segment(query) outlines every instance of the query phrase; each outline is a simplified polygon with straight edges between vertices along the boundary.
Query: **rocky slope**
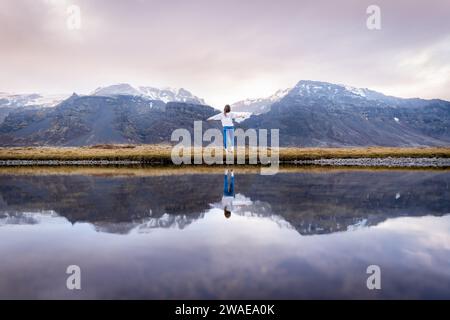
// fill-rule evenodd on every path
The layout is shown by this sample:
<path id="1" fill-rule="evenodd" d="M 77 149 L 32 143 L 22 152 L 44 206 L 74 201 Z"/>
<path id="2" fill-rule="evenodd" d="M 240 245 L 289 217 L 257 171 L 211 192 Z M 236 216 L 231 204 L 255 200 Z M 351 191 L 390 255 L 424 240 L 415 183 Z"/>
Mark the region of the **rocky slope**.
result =
<path id="1" fill-rule="evenodd" d="M 278 101 L 272 104 L 269 111 L 251 118 L 245 122 L 246 127 L 266 128 L 280 129 L 280 145 L 287 146 L 434 146 L 450 144 L 450 102 L 439 100 L 405 99 L 391 97 L 366 89 L 359 89 L 322 82 L 310 81 L 300 81 L 290 92 Z"/>
<path id="2" fill-rule="evenodd" d="M 233 111 L 250 111 L 254 115 L 238 125 L 244 128 L 279 129 L 281 146 L 335 147 L 346 146 L 450 146 L 450 102 L 441 100 L 405 99 L 388 96 L 368 89 L 362 89 L 316 81 L 300 81 L 294 88 L 278 92 L 267 98 L 242 101 L 233 105 Z M 192 131 L 194 121 L 206 119 L 218 111 L 204 105 L 203 101 L 184 89 L 174 90 L 162 90 L 149 87 L 134 88 L 126 83 L 97 89 L 89 96 L 73 96 L 54 107 L 42 108 L 34 107 L 0 111 L 0 146 L 22 146 L 37 145 L 74 146 L 108 143 L 168 143 L 173 129 L 184 128 Z M 204 124 L 204 128 L 219 126 L 218 122 Z"/>
<path id="3" fill-rule="evenodd" d="M 75 146 L 90 145 L 109 143 L 154 143 L 169 142 L 172 131 L 178 128 L 185 128 L 193 132 L 193 120 L 205 120 L 216 112 L 210 107 L 202 105 L 176 102 L 165 103 L 158 100 L 149 100 L 145 98 L 136 96 L 80 96 L 74 95 L 55 107 L 36 110 L 25 110 L 8 115 L 0 127 L 0 145 L 7 146 L 40 145 Z M 203 127 L 207 128 L 215 124 L 205 123 Z"/>

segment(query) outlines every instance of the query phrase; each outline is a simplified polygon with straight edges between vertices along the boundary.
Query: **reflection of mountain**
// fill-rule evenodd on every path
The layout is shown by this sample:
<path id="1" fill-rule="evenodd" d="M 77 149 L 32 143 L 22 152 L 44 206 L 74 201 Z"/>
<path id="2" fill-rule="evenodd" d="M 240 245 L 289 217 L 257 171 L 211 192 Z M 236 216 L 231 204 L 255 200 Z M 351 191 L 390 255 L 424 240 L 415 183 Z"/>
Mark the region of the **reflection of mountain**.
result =
<path id="1" fill-rule="evenodd" d="M 73 223 L 82 221 L 92 223 L 100 227 L 107 226 L 113 228 L 112 224 L 129 224 L 134 226 L 149 218 L 155 219 L 160 218 L 167 214 L 171 216 L 184 215 L 192 220 L 197 218 L 209 207 L 208 200 L 211 194 L 210 189 L 211 184 L 207 176 L 196 176 L 160 177 L 130 178 L 82 176 L 0 176 L 0 196 L 4 199 L 0 204 L 0 213 L 21 211 L 34 212 L 45 210 L 53 210 Z M 215 199 L 221 199 L 218 194 Z"/>
<path id="2" fill-rule="evenodd" d="M 4 225 L 34 225 L 49 221 L 56 222 L 55 219 L 59 219 L 57 220 L 63 222 L 67 221 L 66 219 L 61 217 L 56 213 L 52 211 L 32 212 L 22 212 L 0 212 L 0 227 Z"/>
<path id="3" fill-rule="evenodd" d="M 269 182 L 278 188 L 267 187 L 257 182 L 253 183 L 246 195 L 271 204 L 272 211 L 280 215 L 290 223 L 302 234 L 318 234 L 342 231 L 362 225 L 370 226 L 375 225 L 389 218 L 405 216 L 442 215 L 450 212 L 450 200 L 448 196 L 448 187 L 450 180 L 450 172 L 409 171 L 343 171 L 325 174 L 317 173 L 277 174 Z"/>
<path id="4" fill-rule="evenodd" d="M 181 214 L 164 214 L 159 217 L 148 217 L 141 220 L 137 220 L 132 222 L 122 222 L 118 223 L 104 222 L 99 222 L 95 223 L 95 227 L 97 231 L 111 233 L 126 234 L 133 230 L 139 233 L 147 233 L 154 229 L 161 228 L 172 228 L 183 229 L 192 223 L 202 218 L 203 218 L 204 214 L 197 215 Z"/>
<path id="5" fill-rule="evenodd" d="M 450 212 L 450 199 L 449 194 L 450 172 L 434 171 L 343 171 L 341 172 L 319 173 L 308 172 L 279 174 L 271 177 L 255 175 L 238 175 L 236 179 L 236 193 L 245 195 L 252 203 L 236 210 L 235 214 L 270 217 L 280 222 L 286 221 L 302 234 L 319 234 L 347 230 L 358 226 L 373 225 L 392 217 L 402 216 L 443 215 Z M 72 222 L 87 222 L 93 224 L 99 231 L 126 233 L 133 229 L 142 232 L 155 228 L 177 227 L 182 228 L 203 217 L 213 203 L 219 203 L 222 195 L 223 175 L 192 175 L 155 176 L 143 177 L 124 177 L 64 175 L 41 176 L 9 175 L 0 176 L 0 221 L 34 221 L 29 212 L 54 212 Z"/>

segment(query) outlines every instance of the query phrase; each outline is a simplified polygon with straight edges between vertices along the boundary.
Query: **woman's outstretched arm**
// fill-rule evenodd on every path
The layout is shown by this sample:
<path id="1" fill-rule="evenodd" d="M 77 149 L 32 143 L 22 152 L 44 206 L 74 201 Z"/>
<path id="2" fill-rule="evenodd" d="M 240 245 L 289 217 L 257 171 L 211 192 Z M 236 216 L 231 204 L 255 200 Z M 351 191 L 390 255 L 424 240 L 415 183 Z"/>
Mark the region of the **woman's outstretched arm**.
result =
<path id="1" fill-rule="evenodd" d="M 207 121 L 216 120 L 221 120 L 221 116 L 222 114 L 220 113 L 218 114 L 213 116 L 207 119 Z"/>
<path id="2" fill-rule="evenodd" d="M 245 118 L 251 115 L 251 113 L 247 112 L 233 112 L 232 115 L 233 118 Z"/>

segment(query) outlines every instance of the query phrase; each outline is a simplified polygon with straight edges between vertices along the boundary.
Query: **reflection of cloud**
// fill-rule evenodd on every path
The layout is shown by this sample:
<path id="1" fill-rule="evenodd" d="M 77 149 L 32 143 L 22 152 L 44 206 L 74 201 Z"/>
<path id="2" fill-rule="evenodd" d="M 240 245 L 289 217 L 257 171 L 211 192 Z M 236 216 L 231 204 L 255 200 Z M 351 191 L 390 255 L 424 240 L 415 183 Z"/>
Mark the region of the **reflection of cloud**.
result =
<path id="1" fill-rule="evenodd" d="M 82 290 L 81 295 L 88 298 L 217 298 L 227 299 L 246 298 L 390 298 L 449 298 L 448 288 L 450 252 L 448 247 L 450 224 L 450 216 L 413 218 L 407 217 L 390 219 L 376 227 L 360 229 L 355 231 L 303 237 L 293 230 L 280 228 L 269 219 L 237 215 L 225 223 L 220 209 L 212 208 L 204 217 L 181 231 L 175 228 L 164 229 L 156 228 L 149 233 L 136 235 L 132 233 L 122 236 L 101 233 L 77 223 L 71 229 L 64 229 L 63 223 L 51 228 L 28 228 L 19 232 L 0 232 L 0 249 L 3 257 L 14 257 L 2 260 L 0 296 L 53 298 L 70 296 L 67 290 L 61 290 L 58 281 L 54 281 L 60 267 L 77 260 L 89 273 L 91 290 Z M 371 292 L 365 287 L 366 269 L 369 264 L 381 265 L 383 287 L 382 292 Z M 439 241 L 432 240 L 436 233 L 440 235 Z M 27 254 L 18 254 L 25 249 Z"/>
<path id="2" fill-rule="evenodd" d="M 435 218 L 429 216 L 413 218 L 411 217 L 405 217 L 385 220 L 386 221 L 379 224 L 376 228 L 383 230 L 395 231 L 400 234 L 409 234 L 413 236 L 415 240 L 419 243 L 421 248 L 427 248 L 442 247 L 443 249 L 450 250 L 450 225 L 444 222 L 450 221 L 450 213 L 442 218 L 444 223 L 436 224 Z"/>

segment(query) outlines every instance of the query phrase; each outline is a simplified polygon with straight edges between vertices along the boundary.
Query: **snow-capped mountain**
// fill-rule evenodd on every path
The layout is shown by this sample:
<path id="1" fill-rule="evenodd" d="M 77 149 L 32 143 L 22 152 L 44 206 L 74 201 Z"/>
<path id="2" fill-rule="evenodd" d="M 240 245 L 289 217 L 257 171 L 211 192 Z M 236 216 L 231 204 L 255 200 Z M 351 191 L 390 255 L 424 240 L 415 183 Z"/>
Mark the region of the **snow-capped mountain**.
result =
<path id="1" fill-rule="evenodd" d="M 269 111 L 272 104 L 278 101 L 282 98 L 288 94 L 291 88 L 279 90 L 274 94 L 268 97 L 262 98 L 250 99 L 246 99 L 235 103 L 231 105 L 233 111 L 244 112 L 249 112 L 256 115 L 264 113 Z"/>
<path id="2" fill-rule="evenodd" d="M 291 89 L 281 90 L 266 98 L 241 101 L 233 105 L 233 111 L 254 112 L 251 117 L 244 119 L 240 125 L 244 128 L 278 129 L 280 133 L 280 146 L 448 146 L 450 142 L 450 102 L 437 99 L 406 99 L 389 96 L 367 89 L 354 88 L 349 86 L 316 81 L 301 80 Z M 125 83 L 97 89 L 92 95 L 80 96 L 74 95 L 52 108 L 42 108 L 32 107 L 49 100 L 40 95 L 18 96 L 11 100 L 10 96 L 1 100 L 1 104 L 25 106 L 21 108 L 0 107 L 0 146 L 52 145 L 88 145 L 106 143 L 158 143 L 169 142 L 174 129 L 188 126 L 189 130 L 193 129 L 192 124 L 197 120 L 206 120 L 218 111 L 203 104 L 203 100 L 196 97 L 184 89 L 158 89 L 150 87 L 135 87 Z M 213 121 L 204 123 L 204 128 L 220 125 Z"/>
<path id="3" fill-rule="evenodd" d="M 279 90 L 274 94 L 268 97 L 252 99 L 246 99 L 235 103 L 231 105 L 232 109 L 235 111 L 250 112 L 255 115 L 263 114 L 270 111 L 272 105 L 287 96 L 294 97 L 296 96 L 302 99 L 308 98 L 315 99 L 325 97 L 332 100 L 335 99 L 340 100 L 347 99 L 361 99 L 379 101 L 385 103 L 391 103 L 400 102 L 399 98 L 384 95 L 384 94 L 365 88 L 358 88 L 342 84 L 335 84 L 324 82 L 308 80 L 300 80 L 295 87 Z"/>
<path id="4" fill-rule="evenodd" d="M 297 84 L 289 93 L 290 96 L 296 95 L 301 96 L 316 96 L 325 95 L 331 97 L 341 94 L 350 96 L 355 95 L 353 96 L 367 97 L 368 89 L 357 88 L 341 84 L 335 84 L 324 82 L 308 80 L 300 80 Z"/>
<path id="5" fill-rule="evenodd" d="M 61 94 L 43 95 L 35 93 L 31 94 L 16 94 L 4 93 L 0 92 L 0 123 L 2 123 L 7 116 L 12 112 L 28 109 L 44 108 L 51 107 L 55 106 L 70 96 L 67 94 Z"/>
<path id="6" fill-rule="evenodd" d="M 206 104 L 204 99 L 197 97 L 187 90 L 182 88 L 173 88 L 167 87 L 160 89 L 152 87 L 142 87 L 142 86 L 138 88 L 145 96 L 153 100 L 160 100 L 164 102 L 182 102 L 200 104 Z"/>
<path id="7" fill-rule="evenodd" d="M 311 97 L 315 99 L 325 97 L 330 100 L 337 99 L 361 99 L 377 101 L 386 103 L 390 103 L 401 100 L 399 98 L 387 96 L 381 93 L 365 88 L 358 88 L 342 84 L 334 84 L 325 82 L 308 80 L 300 80 L 294 88 L 291 89 L 287 95 L 291 97 L 297 96 L 303 98 Z"/>
<path id="8" fill-rule="evenodd" d="M 140 96 L 152 100 L 159 100 L 165 102 L 182 102 L 200 104 L 205 104 L 204 100 L 194 95 L 186 89 L 180 88 L 171 88 L 169 87 L 161 88 L 150 87 L 146 86 L 134 87 L 126 83 L 122 83 L 98 88 L 90 95 L 101 96 L 128 95 L 136 96 Z"/>
<path id="9" fill-rule="evenodd" d="M 141 96 L 122 95 L 110 96 L 94 96 L 90 95 L 80 96 L 74 94 L 53 108 L 28 108 L 11 112 L 0 124 L 0 145 L 14 145 L 18 144 L 33 145 L 52 145 L 71 146 L 92 145 L 106 143 L 162 143 L 170 140 L 172 132 L 178 128 L 185 128 L 192 133 L 194 128 L 194 120 L 205 120 L 217 112 L 209 106 L 182 102 L 170 102 L 166 103 L 156 100 L 150 100 Z M 211 128 L 219 124 L 212 122 L 204 123 L 204 128 Z"/>
<path id="10" fill-rule="evenodd" d="M 69 94 L 59 94 L 43 95 L 35 93 L 31 94 L 18 94 L 0 93 L 0 107 L 9 107 L 13 108 L 22 107 L 31 107 L 35 106 L 40 107 L 52 107 L 56 105 L 62 101 L 70 96 Z"/>
<path id="11" fill-rule="evenodd" d="M 100 87 L 94 90 L 90 95 L 101 96 L 125 95 L 142 95 L 142 93 L 138 90 L 130 85 L 125 83 L 121 83 L 123 84 L 116 84 L 104 87 Z"/>
<path id="12" fill-rule="evenodd" d="M 367 146 L 371 145 L 382 146 L 427 146 L 448 145 L 450 140 L 450 102 L 440 100 L 406 99 L 388 96 L 368 89 L 361 89 L 342 85 L 316 81 L 302 80 L 284 97 L 272 104 L 268 112 L 250 118 L 245 123 L 248 127 L 269 128 L 279 129 L 282 134 L 281 146 Z"/>

